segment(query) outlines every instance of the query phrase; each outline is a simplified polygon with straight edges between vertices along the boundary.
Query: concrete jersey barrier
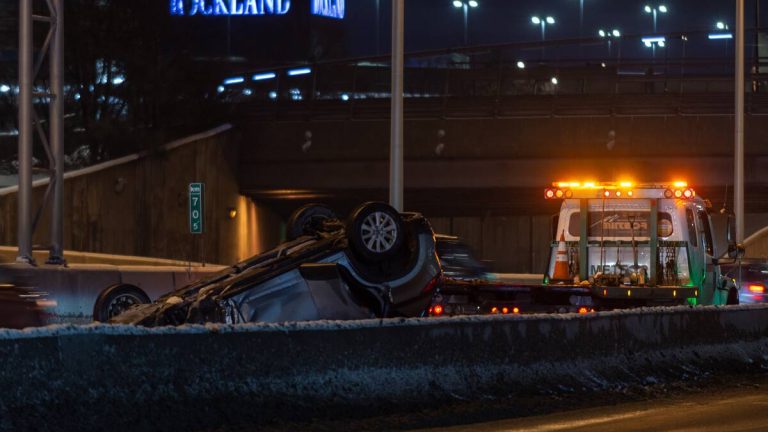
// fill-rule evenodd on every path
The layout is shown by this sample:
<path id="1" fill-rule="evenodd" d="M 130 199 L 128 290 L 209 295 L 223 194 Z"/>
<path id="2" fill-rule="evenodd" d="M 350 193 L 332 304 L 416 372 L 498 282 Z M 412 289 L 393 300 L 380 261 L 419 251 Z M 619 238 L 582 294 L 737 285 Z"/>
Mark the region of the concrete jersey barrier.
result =
<path id="1" fill-rule="evenodd" d="M 768 363 L 768 306 L 740 306 L 734 307 L 678 308 L 576 315 L 500 316 L 249 325 L 235 327 L 217 325 L 151 329 L 102 325 L 53 327 L 20 331 L 0 331 L 0 389 L 0 428 L 4 430 L 196 430 L 235 424 L 268 424 L 281 420 L 305 420 L 317 417 L 356 417 L 436 405 L 450 401 L 598 392 L 673 381 L 696 375 L 758 371 Z"/>

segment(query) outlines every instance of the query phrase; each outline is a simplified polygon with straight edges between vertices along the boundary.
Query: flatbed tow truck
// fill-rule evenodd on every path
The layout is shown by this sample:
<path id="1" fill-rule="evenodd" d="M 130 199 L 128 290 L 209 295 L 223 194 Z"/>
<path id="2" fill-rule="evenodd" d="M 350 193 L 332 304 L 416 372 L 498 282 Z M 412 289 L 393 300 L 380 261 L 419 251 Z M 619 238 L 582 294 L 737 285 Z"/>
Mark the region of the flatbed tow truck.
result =
<path id="1" fill-rule="evenodd" d="M 541 312 L 573 312 L 586 313 L 598 310 L 651 306 L 738 304 L 738 286 L 720 273 L 720 264 L 734 261 L 716 259 L 710 215 L 711 205 L 684 182 L 637 184 L 624 182 L 557 182 L 545 189 L 544 196 L 547 200 L 563 200 L 556 227 L 556 237 L 552 243 L 549 263 L 540 284 L 511 284 L 492 281 L 461 281 L 448 279 L 444 282 L 429 311 L 429 315 L 482 314 L 507 314 Z M 730 243 L 729 255 L 735 259 L 740 247 Z"/>

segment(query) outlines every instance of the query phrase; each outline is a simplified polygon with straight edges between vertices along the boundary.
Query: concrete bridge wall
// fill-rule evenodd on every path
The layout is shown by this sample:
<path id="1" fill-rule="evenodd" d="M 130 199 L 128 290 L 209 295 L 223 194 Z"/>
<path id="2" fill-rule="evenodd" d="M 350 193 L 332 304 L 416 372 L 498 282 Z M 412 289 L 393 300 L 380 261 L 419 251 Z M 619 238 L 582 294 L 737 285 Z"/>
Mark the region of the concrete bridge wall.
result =
<path id="1" fill-rule="evenodd" d="M 83 251 L 231 264 L 274 245 L 280 232 L 280 220 L 264 207 L 256 205 L 250 198 L 240 194 L 235 176 L 239 148 L 229 125 L 168 144 L 151 154 L 138 154 L 68 173 L 65 178 L 65 249 Z M 17 187 L 0 189 L 0 244 L 16 245 Z M 199 237 L 189 234 L 188 209 L 188 185 L 191 181 L 206 183 L 205 233 Z M 34 244 L 45 245 L 48 241 L 50 218 L 44 214 L 34 237 Z M 46 185 L 38 182 L 34 190 L 35 208 L 41 204 Z M 230 220 L 229 209 L 237 209 L 237 216 Z"/>
<path id="2" fill-rule="evenodd" d="M 621 400 L 659 388 L 667 392 L 671 385 L 705 381 L 709 377 L 750 377 L 765 373 L 768 344 L 768 309 L 762 306 L 721 308 L 677 308 L 636 312 L 605 312 L 587 316 L 567 315 L 498 316 L 349 322 L 289 323 L 281 325 L 217 326 L 149 329 L 105 326 L 71 327 L 0 332 L 0 354 L 5 361 L 0 376 L 0 430 L 221 430 L 243 425 L 262 426 L 317 419 L 351 419 L 374 415 L 415 412 L 456 402 L 509 401 L 507 415 L 530 414 L 562 397 L 579 406 L 578 401 Z"/>

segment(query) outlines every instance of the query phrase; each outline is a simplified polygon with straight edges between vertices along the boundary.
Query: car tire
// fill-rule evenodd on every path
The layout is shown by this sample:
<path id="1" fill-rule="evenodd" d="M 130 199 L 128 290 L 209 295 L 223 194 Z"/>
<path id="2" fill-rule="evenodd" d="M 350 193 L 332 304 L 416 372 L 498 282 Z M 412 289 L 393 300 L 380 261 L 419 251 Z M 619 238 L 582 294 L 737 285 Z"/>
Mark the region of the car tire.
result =
<path id="1" fill-rule="evenodd" d="M 737 305 L 740 303 L 739 298 L 738 290 L 734 288 L 731 288 L 728 293 L 726 304 L 729 305 Z"/>
<path id="2" fill-rule="evenodd" d="M 101 292 L 94 305 L 93 316 L 94 321 L 101 322 L 107 322 L 112 318 L 122 313 L 133 305 L 150 303 L 150 298 L 140 289 L 134 286 L 125 284 L 117 284 L 109 287 Z"/>
<path id="3" fill-rule="evenodd" d="M 404 226 L 401 215 L 393 208 L 385 203 L 371 202 L 360 206 L 352 212 L 347 224 L 346 231 L 350 247 L 361 257 L 366 261 L 375 263 L 397 255 L 403 247 L 405 234 Z"/>
<path id="4" fill-rule="evenodd" d="M 287 224 L 287 237 L 290 242 L 302 236 L 309 235 L 315 235 L 322 226 L 323 222 L 330 219 L 336 219 L 337 217 L 333 211 L 325 205 L 321 204 L 307 204 L 294 211 L 290 217 Z"/>

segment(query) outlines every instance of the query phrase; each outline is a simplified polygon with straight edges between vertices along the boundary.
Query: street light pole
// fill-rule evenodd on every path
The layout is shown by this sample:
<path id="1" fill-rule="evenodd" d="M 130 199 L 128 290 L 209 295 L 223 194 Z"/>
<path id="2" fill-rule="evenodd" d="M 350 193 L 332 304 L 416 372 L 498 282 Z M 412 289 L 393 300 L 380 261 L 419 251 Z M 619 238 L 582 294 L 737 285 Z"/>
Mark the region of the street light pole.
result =
<path id="1" fill-rule="evenodd" d="M 376 10 L 376 26 L 375 24 L 376 32 L 376 55 L 380 54 L 380 37 L 381 33 L 380 24 L 380 0 L 375 0 Z"/>
<path id="2" fill-rule="evenodd" d="M 389 201 L 391 206 L 402 213 L 404 207 L 404 138 L 403 115 L 404 47 L 404 0 L 392 0 L 392 43 L 391 66 L 391 125 Z"/>
<path id="3" fill-rule="evenodd" d="M 658 13 L 666 14 L 668 12 L 668 8 L 663 4 L 656 6 L 645 5 L 644 8 L 645 12 L 652 15 L 653 21 L 653 30 L 655 34 L 657 31 L 657 19 Z"/>
<path id="4" fill-rule="evenodd" d="M 479 4 L 478 0 L 453 0 L 452 4 L 457 9 L 461 8 L 463 12 L 464 26 L 464 46 L 468 45 L 468 20 L 469 12 L 470 8 L 478 8 Z"/>
<path id="5" fill-rule="evenodd" d="M 538 16 L 531 16 L 531 22 L 535 25 L 540 25 L 541 29 L 541 38 L 542 42 L 546 40 L 546 28 L 547 24 L 555 24 L 555 18 L 551 16 L 546 16 L 545 18 L 541 18 Z M 546 49 L 542 44 L 542 55 L 543 57 Z"/>
<path id="6" fill-rule="evenodd" d="M 742 243 L 745 235 L 744 228 L 744 101 L 745 91 L 744 62 L 744 0 L 736 0 L 735 45 L 736 53 L 735 58 L 735 120 L 734 185 L 734 210 L 736 222 L 736 243 Z"/>
<path id="7" fill-rule="evenodd" d="M 611 57 L 612 51 L 612 46 L 613 38 L 617 38 L 617 39 L 621 36 L 621 32 L 617 29 L 613 29 L 608 31 L 602 29 L 598 30 L 598 34 L 601 38 L 606 39 L 607 43 L 608 51 L 608 57 Z"/>
<path id="8" fill-rule="evenodd" d="M 464 46 L 468 45 L 468 8 L 469 8 L 468 4 L 464 3 L 463 6 L 464 29 Z"/>

